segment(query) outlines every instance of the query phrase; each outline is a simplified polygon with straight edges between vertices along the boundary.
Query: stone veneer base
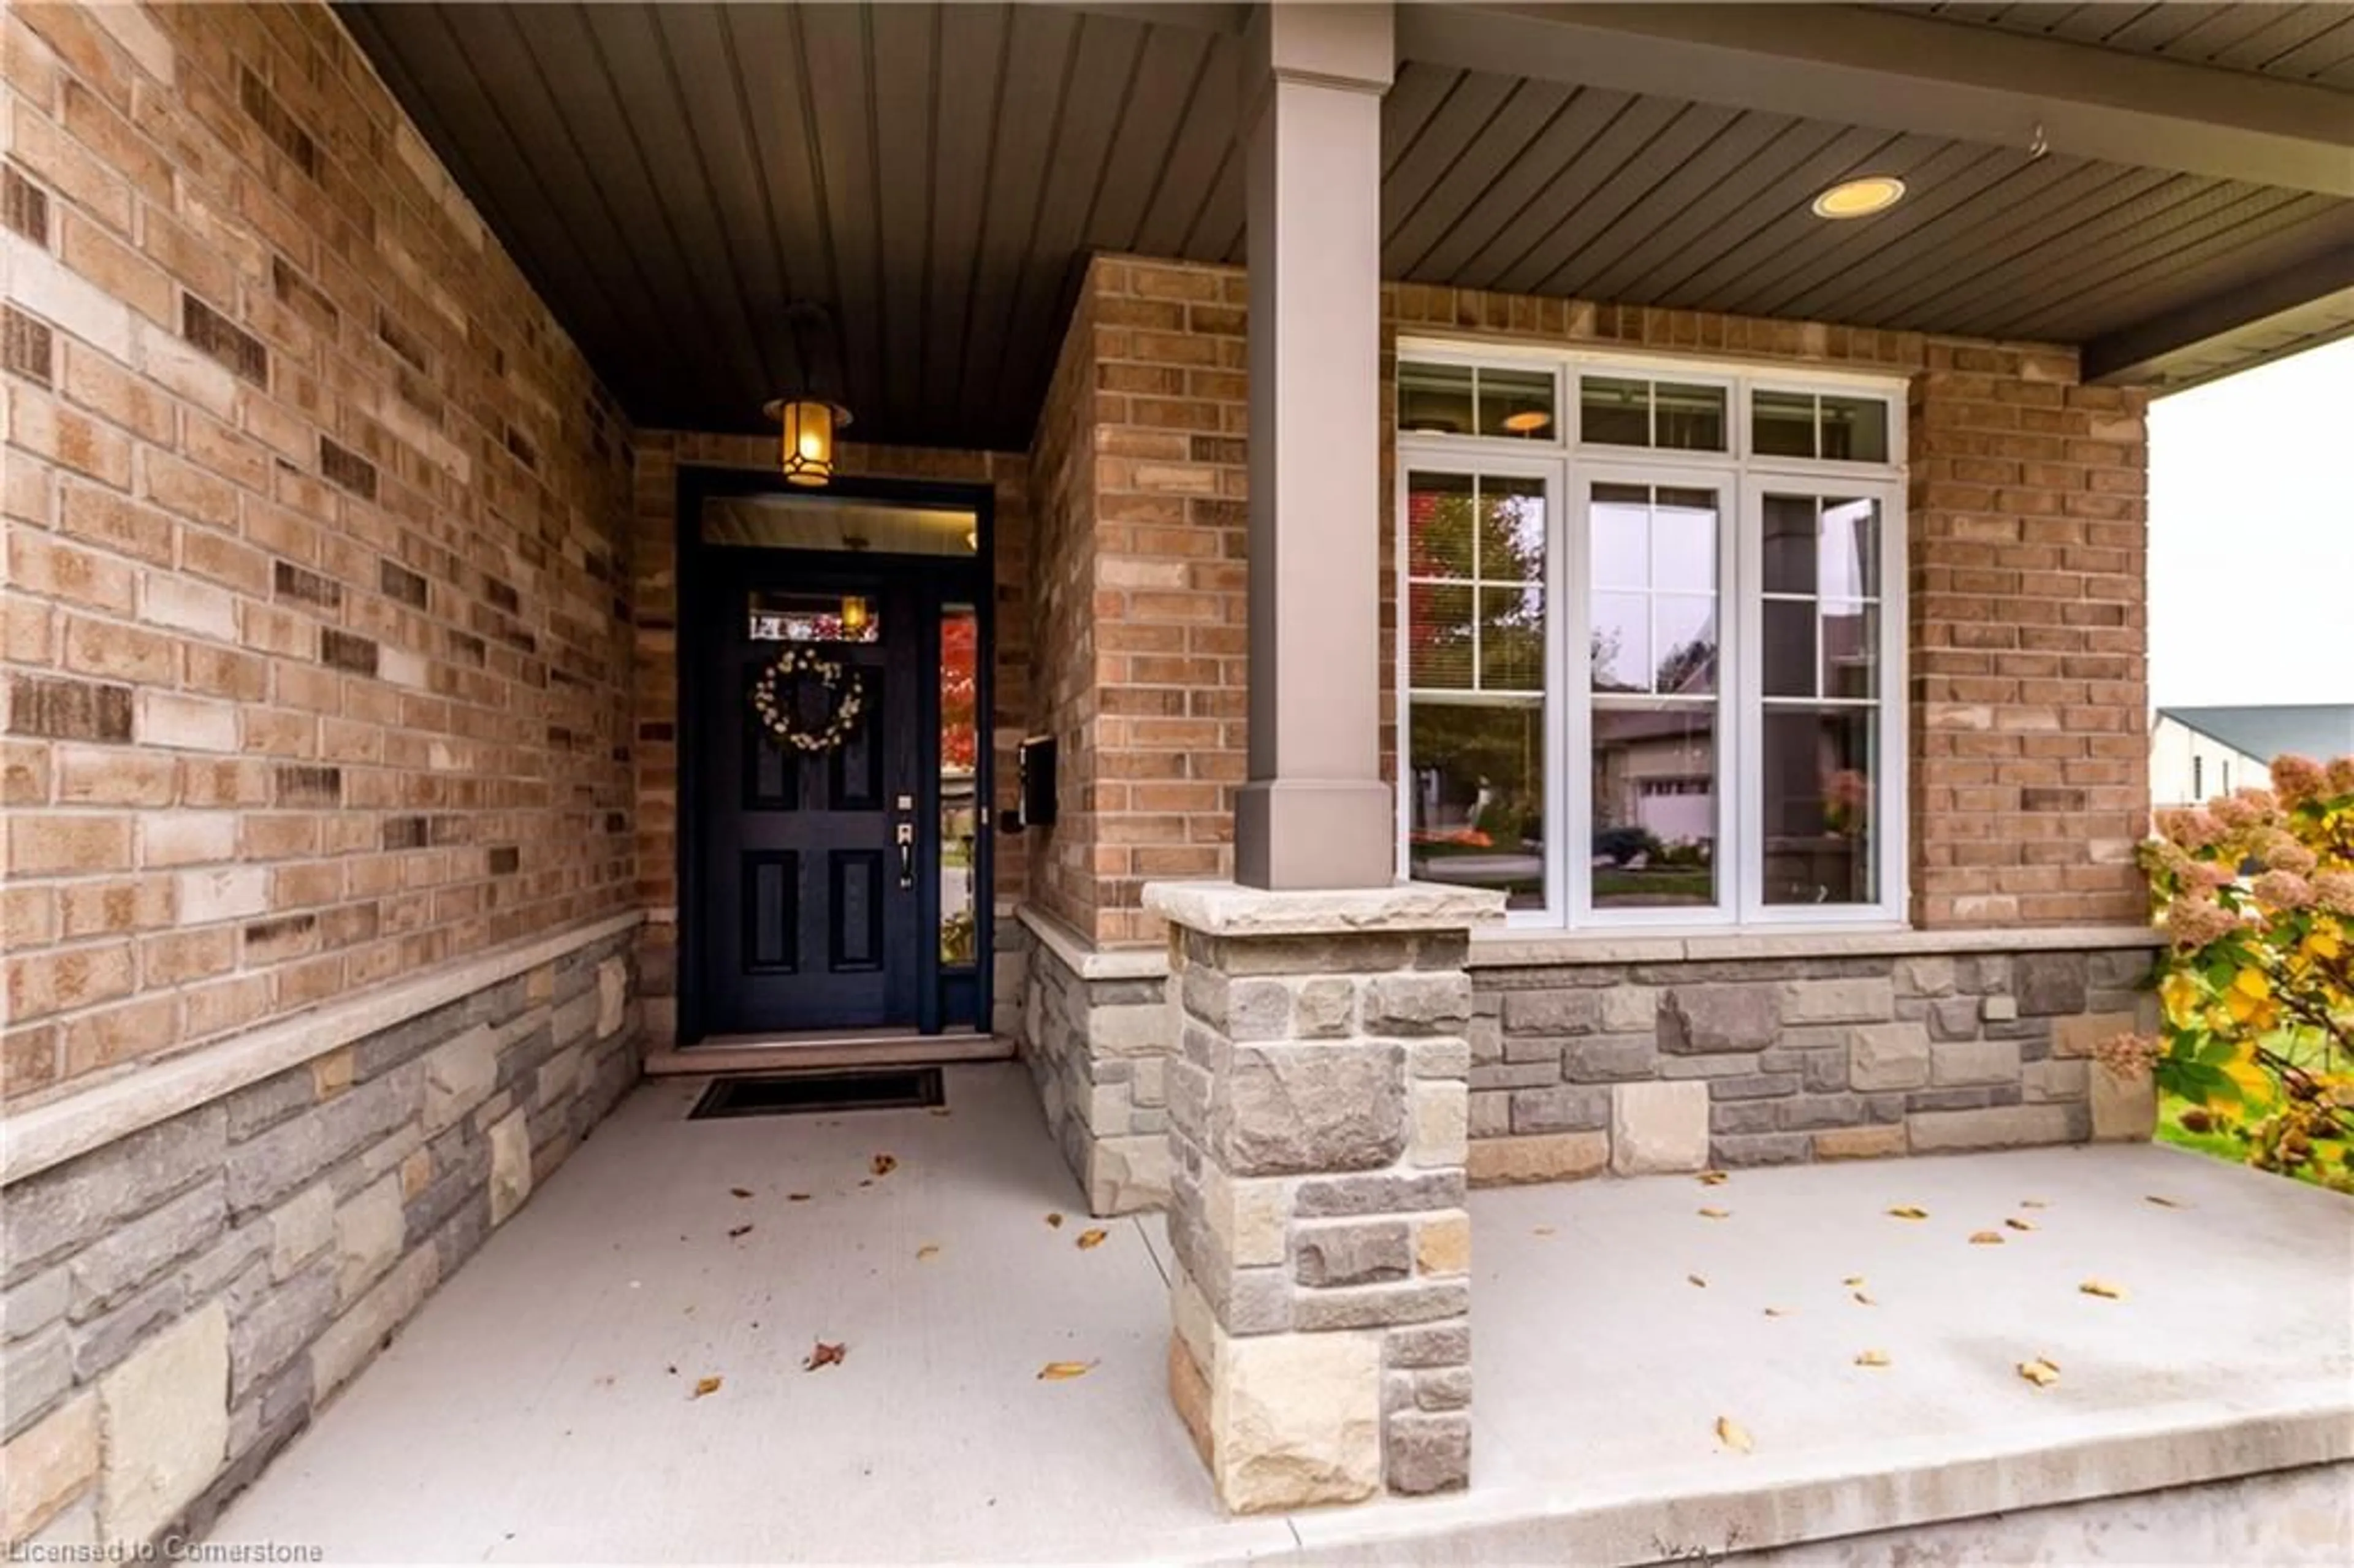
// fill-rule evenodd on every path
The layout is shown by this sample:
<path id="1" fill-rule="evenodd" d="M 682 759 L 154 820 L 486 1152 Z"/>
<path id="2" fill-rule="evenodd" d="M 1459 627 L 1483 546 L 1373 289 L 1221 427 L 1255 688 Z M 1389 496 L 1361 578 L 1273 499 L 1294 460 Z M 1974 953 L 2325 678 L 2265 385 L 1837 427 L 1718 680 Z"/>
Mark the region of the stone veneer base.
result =
<path id="1" fill-rule="evenodd" d="M 513 971 L 8 1185 L 0 1297 L 5 1347 L 5 1540 L 54 1547 L 141 1546 L 166 1532 L 197 1533 L 499 1224 L 510 1217 L 636 1079 L 640 1063 L 631 934 L 625 922 Z"/>
<path id="2" fill-rule="evenodd" d="M 1024 907 L 1020 924 L 1026 936 L 1027 972 L 1021 983 L 1020 1051 L 1036 1083 L 1050 1132 L 1079 1181 L 1093 1215 L 1107 1216 L 1163 1208 L 1169 1193 L 1165 1068 L 1173 1045 L 1163 959 L 1159 952 L 1092 954 L 1045 916 Z"/>

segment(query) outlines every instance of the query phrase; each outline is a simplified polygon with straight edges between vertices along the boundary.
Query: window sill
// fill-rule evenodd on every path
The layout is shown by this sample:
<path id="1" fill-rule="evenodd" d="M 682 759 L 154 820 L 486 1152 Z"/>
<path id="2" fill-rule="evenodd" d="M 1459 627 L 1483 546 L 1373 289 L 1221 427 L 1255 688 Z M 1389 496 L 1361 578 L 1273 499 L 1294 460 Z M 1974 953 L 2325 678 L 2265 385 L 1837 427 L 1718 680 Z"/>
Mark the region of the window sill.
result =
<path id="1" fill-rule="evenodd" d="M 1925 929 L 1891 925 L 1700 931 L 1540 931 L 1523 927 L 1492 928 L 1473 933 L 1469 960 L 1471 969 L 1929 954 L 1933 955 L 2157 948 L 2164 939 L 2154 928 L 2134 926 Z"/>

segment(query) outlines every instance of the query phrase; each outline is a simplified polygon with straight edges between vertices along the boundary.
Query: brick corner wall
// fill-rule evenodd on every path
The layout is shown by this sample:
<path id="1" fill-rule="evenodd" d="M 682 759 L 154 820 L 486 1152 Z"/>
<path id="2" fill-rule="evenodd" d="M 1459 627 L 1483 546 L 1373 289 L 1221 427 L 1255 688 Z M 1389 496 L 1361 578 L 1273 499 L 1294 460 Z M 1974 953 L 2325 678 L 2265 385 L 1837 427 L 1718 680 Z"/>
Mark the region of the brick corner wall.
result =
<path id="1" fill-rule="evenodd" d="M 1930 339 L 1910 392 L 1909 730 L 1912 753 L 1913 921 L 1925 927 L 2132 923 L 2147 917 L 2147 887 L 2133 857 L 2148 812 L 2146 393 L 2081 383 L 2076 355 L 2047 346 Z"/>
<path id="2" fill-rule="evenodd" d="M 631 898 L 628 710 L 628 429 L 615 405 L 324 6 L 65 5 L 13 8 L 4 21 L 11 142 L 0 175 L 12 276 L 0 340 L 7 367 L 5 730 L 7 1023 L 0 1095 L 41 1094 L 504 942 L 626 908 Z"/>

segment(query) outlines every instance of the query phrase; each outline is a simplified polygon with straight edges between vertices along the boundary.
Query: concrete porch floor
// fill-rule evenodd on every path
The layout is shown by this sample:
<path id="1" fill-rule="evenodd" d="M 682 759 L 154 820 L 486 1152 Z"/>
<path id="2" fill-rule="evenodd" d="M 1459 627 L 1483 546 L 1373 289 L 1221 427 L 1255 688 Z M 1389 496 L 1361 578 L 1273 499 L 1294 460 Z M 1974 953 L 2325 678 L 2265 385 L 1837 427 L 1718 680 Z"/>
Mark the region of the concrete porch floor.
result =
<path id="1" fill-rule="evenodd" d="M 685 1123 L 693 1082 L 644 1085 L 222 1519 L 214 1541 L 320 1544 L 333 1561 L 1227 1561 L 1278 1554 L 1340 1562 L 1629 1562 L 1824 1539 L 2354 1457 L 2354 1206 L 2343 1198 L 2158 1148 L 2062 1150 L 1740 1173 L 1713 1188 L 1682 1176 L 1475 1193 L 1475 1489 L 1450 1499 L 1225 1520 L 1162 1392 L 1168 1315 L 1158 1224 L 1112 1221 L 1099 1247 L 1075 1245 L 1089 1225 L 1015 1065 L 952 1068 L 949 1116 L 903 1111 Z M 2314 1560 L 2342 1561 L 2354 1544 L 2354 1500 L 2324 1505 Z M 2038 1354 L 2062 1368 L 2056 1387 L 2034 1389 L 2013 1368 Z M 1712 1429 L 1722 1414 L 1748 1429 L 1755 1452 L 1727 1453 Z M 818 1339 L 848 1345 L 841 1365 L 801 1370 Z M 2153 1538 L 2118 1555 L 2146 1562 L 2197 1546 Z M 1076 1380 L 1039 1382 L 1045 1362 L 1093 1361 Z M 2123 1286 L 2123 1301 L 2081 1293 L 2093 1277 Z"/>

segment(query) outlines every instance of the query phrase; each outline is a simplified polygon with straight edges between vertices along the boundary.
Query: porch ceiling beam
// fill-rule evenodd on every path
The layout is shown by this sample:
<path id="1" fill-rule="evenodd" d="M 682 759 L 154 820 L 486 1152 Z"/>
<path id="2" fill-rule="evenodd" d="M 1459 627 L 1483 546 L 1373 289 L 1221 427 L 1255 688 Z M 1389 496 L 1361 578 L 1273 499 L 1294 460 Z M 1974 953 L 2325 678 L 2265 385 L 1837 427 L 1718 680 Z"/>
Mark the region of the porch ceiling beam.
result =
<path id="1" fill-rule="evenodd" d="M 2274 332 L 2310 338 L 2309 345 L 2354 334 L 2354 245 L 2323 252 L 2249 284 L 2230 288 L 2091 341 L 2081 351 L 2084 380 L 2121 384 L 2160 383 L 2172 391 L 2236 367 L 2239 359 L 2228 354 L 2206 374 L 2168 375 L 2168 361 L 2186 353 L 2243 334 Z"/>
<path id="2" fill-rule="evenodd" d="M 2011 147 L 2034 145 L 2073 156 L 2354 197 L 2354 96 L 2320 87 L 1856 5 L 1611 5 L 1564 6 L 1509 4 L 1399 6 L 1396 22 L 1400 60 L 1639 92 Z"/>

